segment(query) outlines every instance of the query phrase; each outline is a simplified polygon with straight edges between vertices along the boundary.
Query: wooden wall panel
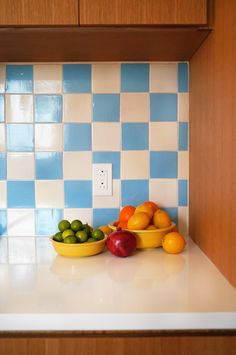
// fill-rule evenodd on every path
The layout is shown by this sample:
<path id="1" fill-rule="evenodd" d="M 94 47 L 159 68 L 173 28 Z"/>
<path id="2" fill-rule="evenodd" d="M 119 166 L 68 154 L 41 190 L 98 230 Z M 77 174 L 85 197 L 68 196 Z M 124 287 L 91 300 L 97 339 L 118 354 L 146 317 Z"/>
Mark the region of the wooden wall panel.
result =
<path id="1" fill-rule="evenodd" d="M 23 25 L 23 26 L 28 25 L 78 25 L 78 0 L 49 0 L 0 0 L 0 26 L 7 26 L 14 25 L 18 26 Z"/>
<path id="2" fill-rule="evenodd" d="M 80 24 L 83 25 L 147 25 L 145 24 L 156 25 L 178 24 L 189 25 L 197 24 L 206 25 L 207 23 L 207 0 L 126 0 L 80 0 Z"/>
<path id="3" fill-rule="evenodd" d="M 209 257 L 232 284 L 236 287 L 236 239 L 235 235 L 236 225 L 236 93 L 236 0 L 215 0 L 214 23 L 213 30 L 201 47 L 190 60 L 190 203 L 190 235 L 194 240 Z"/>
<path id="4" fill-rule="evenodd" d="M 71 337 L 40 337 L 20 338 L 8 337 L 0 339 L 0 355 L 24 355 L 28 354 L 41 355 L 113 355 L 145 355 L 143 354 L 152 355 L 197 355 L 201 354 L 208 355 L 235 355 L 236 345 L 236 336 L 196 336 L 192 335 L 188 336 L 170 336 L 166 335 L 162 336 L 105 336 L 100 337 L 94 336 L 88 336 Z"/>

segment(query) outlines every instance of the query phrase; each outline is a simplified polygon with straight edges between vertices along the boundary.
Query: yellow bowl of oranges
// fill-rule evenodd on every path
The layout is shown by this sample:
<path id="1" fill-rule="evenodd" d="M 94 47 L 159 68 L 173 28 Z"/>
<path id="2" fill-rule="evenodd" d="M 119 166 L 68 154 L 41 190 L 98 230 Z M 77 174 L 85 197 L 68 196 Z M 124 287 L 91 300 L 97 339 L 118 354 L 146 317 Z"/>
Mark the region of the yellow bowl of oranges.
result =
<path id="1" fill-rule="evenodd" d="M 162 245 L 162 240 L 165 235 L 170 232 L 174 230 L 175 226 L 176 226 L 174 222 L 171 222 L 171 225 L 168 227 L 160 229 L 134 230 L 124 229 L 135 233 L 136 238 L 137 242 L 137 248 L 139 249 L 143 249 L 161 247 Z M 117 227 L 112 224 L 108 225 L 113 231 L 118 230 L 116 229 L 120 227 Z"/>
<path id="2" fill-rule="evenodd" d="M 175 229 L 176 225 L 174 222 L 172 222 L 167 212 L 160 209 L 153 201 L 148 201 L 136 207 L 132 206 L 126 206 L 122 208 L 120 212 L 118 220 L 108 225 L 114 231 L 120 228 L 135 233 L 137 241 L 137 248 L 139 249 L 154 248 L 162 246 L 162 240 L 165 235 Z"/>

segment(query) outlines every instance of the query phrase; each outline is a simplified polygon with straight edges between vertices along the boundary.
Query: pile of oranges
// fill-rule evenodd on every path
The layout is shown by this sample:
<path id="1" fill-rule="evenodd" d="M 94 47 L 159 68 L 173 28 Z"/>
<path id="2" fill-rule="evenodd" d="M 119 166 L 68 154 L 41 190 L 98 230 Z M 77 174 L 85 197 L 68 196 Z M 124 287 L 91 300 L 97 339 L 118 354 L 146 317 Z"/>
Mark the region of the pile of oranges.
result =
<path id="1" fill-rule="evenodd" d="M 169 227 L 172 224 L 169 214 L 165 211 L 159 208 L 157 204 L 151 201 L 147 201 L 136 207 L 129 205 L 122 208 L 120 212 L 118 221 L 112 223 L 117 227 L 123 229 L 127 229 L 132 231 L 143 230 L 160 229 Z M 165 235 L 162 241 L 162 246 L 165 251 L 172 254 L 180 253 L 184 249 L 185 245 L 185 241 L 182 235 L 176 230 Z"/>
<path id="2" fill-rule="evenodd" d="M 119 220 L 116 222 L 118 227 L 125 229 L 134 230 L 154 229 L 161 228 L 165 228 L 171 226 L 171 220 L 167 212 L 163 210 L 159 209 L 156 203 L 151 201 L 147 201 L 136 207 L 129 205 L 122 208 L 119 215 Z"/>

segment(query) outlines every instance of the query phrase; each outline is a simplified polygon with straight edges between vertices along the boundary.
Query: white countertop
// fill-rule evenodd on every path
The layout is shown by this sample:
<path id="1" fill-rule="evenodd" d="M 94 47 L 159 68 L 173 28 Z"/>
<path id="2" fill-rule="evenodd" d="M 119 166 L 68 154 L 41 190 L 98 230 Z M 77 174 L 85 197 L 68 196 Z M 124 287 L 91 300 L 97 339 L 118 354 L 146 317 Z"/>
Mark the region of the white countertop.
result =
<path id="1" fill-rule="evenodd" d="M 68 258 L 57 256 L 47 238 L 28 238 L 23 238 L 22 257 L 16 247 L 15 255 L 3 255 L 6 248 L 1 250 L 1 245 L 6 244 L 6 240 L 0 243 L 0 331 L 29 330 L 151 330 L 196 329 L 236 329 L 236 291 L 209 260 L 189 238 L 186 249 L 181 255 L 167 255 L 161 248 L 139 251 L 131 257 L 125 258 L 118 258 L 112 255 L 107 251 L 99 255 L 85 258 Z M 29 250 L 27 243 L 35 243 L 35 257 L 30 258 L 24 257 L 24 250 Z M 16 244 L 20 244 L 20 238 L 13 238 L 11 244 L 17 239 Z"/>

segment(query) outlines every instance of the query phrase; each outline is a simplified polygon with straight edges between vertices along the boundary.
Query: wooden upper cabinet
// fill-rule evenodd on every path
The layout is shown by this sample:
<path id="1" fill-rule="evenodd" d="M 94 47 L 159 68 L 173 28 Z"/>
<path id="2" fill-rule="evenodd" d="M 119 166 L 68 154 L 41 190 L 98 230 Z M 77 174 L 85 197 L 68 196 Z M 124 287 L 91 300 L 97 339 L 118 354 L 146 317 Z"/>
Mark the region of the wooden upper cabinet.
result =
<path id="1" fill-rule="evenodd" d="M 78 0 L 0 0 L 0 26 L 41 26 L 74 25 L 78 25 L 79 21 L 78 6 Z"/>
<path id="2" fill-rule="evenodd" d="M 207 25 L 207 0 L 80 0 L 80 25 L 92 25 L 96 26 L 109 25 Z"/>

